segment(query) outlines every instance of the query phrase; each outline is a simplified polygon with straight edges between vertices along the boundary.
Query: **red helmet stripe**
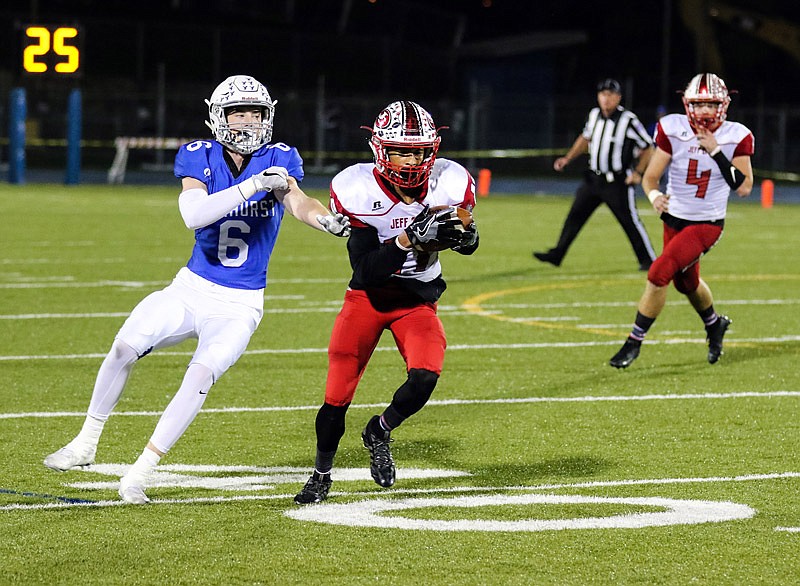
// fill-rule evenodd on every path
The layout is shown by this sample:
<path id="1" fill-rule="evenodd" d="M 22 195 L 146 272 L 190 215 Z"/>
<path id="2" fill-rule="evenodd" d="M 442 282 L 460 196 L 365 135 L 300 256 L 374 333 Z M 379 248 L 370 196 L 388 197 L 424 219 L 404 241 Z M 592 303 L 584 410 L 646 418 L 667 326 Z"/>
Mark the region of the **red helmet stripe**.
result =
<path id="1" fill-rule="evenodd" d="M 702 75 L 699 81 L 698 94 L 704 95 L 709 95 L 709 88 L 710 84 L 709 83 L 708 74 L 706 73 Z"/>
<path id="2" fill-rule="evenodd" d="M 408 101 L 402 101 L 404 121 L 404 125 L 407 136 L 420 136 L 422 133 L 422 127 L 419 114 L 414 104 Z"/>

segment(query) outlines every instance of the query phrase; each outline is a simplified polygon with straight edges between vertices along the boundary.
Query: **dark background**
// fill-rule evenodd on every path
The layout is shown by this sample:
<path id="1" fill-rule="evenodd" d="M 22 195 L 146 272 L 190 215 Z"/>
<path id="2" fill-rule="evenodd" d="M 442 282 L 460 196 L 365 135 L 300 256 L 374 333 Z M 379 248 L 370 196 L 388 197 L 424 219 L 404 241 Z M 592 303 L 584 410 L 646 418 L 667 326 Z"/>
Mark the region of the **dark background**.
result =
<path id="1" fill-rule="evenodd" d="M 78 86 L 84 95 L 84 138 L 108 142 L 117 136 L 206 136 L 204 99 L 228 74 L 247 73 L 263 81 L 277 101 L 276 137 L 306 150 L 363 150 L 361 124 L 370 124 L 381 105 L 399 98 L 415 99 L 429 109 L 438 123 L 452 126 L 446 141 L 450 148 L 566 148 L 571 144 L 595 98 L 596 81 L 613 76 L 623 84 L 625 105 L 637 112 L 645 125 L 653 121 L 659 103 L 674 111 L 682 110 L 678 93 L 695 73 L 709 69 L 721 75 L 736 93 L 729 118 L 747 123 L 757 137 L 756 165 L 777 171 L 800 167 L 800 146 L 796 145 L 800 121 L 800 1 L 620 0 L 605 3 L 581 1 L 438 0 L 420 1 L 388 0 L 180 0 L 146 1 L 34 0 L 1 7 L 0 86 L 3 136 L 7 136 L 5 111 L 11 87 L 26 87 L 33 138 L 63 137 L 66 94 Z M 82 76 L 77 79 L 32 78 L 21 73 L 21 26 L 33 23 L 81 25 L 83 44 Z M 102 166 L 110 155 L 98 152 L 85 158 Z"/>

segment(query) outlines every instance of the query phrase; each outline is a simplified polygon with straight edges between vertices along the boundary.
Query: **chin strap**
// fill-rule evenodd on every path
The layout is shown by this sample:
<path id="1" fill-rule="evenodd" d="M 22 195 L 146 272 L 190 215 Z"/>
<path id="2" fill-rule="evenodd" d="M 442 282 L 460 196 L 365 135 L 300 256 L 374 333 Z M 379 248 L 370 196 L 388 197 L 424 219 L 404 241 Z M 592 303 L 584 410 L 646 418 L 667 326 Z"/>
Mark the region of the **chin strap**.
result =
<path id="1" fill-rule="evenodd" d="M 719 167 L 726 182 L 732 189 L 736 190 L 744 182 L 746 178 L 744 174 L 734 166 L 721 150 L 721 149 L 718 145 L 710 154 Z"/>

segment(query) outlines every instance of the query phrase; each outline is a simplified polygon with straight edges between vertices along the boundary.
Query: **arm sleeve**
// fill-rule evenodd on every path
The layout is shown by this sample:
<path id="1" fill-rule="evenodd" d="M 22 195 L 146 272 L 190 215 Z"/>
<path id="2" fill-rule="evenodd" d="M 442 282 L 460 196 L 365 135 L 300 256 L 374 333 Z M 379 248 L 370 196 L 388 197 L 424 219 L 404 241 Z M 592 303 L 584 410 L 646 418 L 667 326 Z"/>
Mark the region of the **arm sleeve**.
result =
<path id="1" fill-rule="evenodd" d="M 379 242 L 377 231 L 371 227 L 357 227 L 353 226 L 347 245 L 351 265 L 353 269 L 353 285 L 357 287 L 375 286 L 383 283 L 393 274 L 401 269 L 409 253 L 399 248 L 393 240 L 385 244 Z"/>
<path id="2" fill-rule="evenodd" d="M 179 195 L 179 210 L 187 228 L 192 229 L 202 228 L 218 220 L 247 200 L 240 190 L 238 184 L 213 194 L 207 194 L 203 189 L 195 188 L 184 191 Z"/>

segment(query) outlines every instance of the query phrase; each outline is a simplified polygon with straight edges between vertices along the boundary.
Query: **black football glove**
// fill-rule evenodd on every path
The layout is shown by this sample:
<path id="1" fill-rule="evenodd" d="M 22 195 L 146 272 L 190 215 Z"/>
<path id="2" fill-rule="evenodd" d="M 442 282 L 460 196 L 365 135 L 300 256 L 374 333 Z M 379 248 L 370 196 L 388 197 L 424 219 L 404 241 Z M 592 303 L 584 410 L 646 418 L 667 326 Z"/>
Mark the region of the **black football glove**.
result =
<path id="1" fill-rule="evenodd" d="M 475 245 L 478 240 L 478 230 L 474 223 L 462 233 L 459 242 L 451 248 L 456 251 L 469 248 Z"/>
<path id="2" fill-rule="evenodd" d="M 464 230 L 456 214 L 449 208 L 436 211 L 431 211 L 427 205 L 421 213 L 416 216 L 412 222 L 404 231 L 409 239 L 414 250 L 421 252 L 441 251 L 460 245 Z"/>

